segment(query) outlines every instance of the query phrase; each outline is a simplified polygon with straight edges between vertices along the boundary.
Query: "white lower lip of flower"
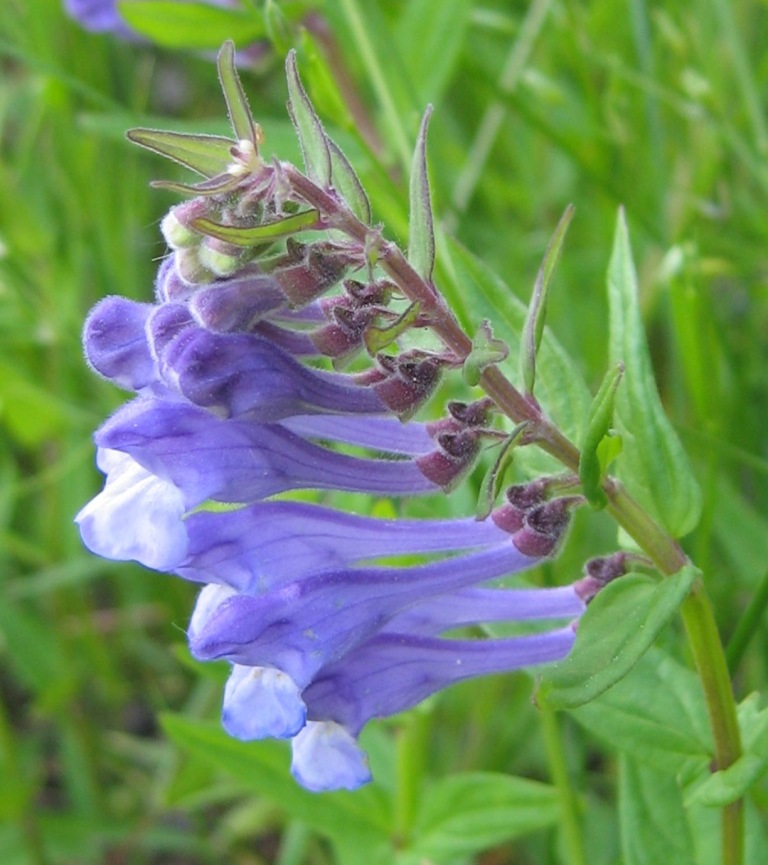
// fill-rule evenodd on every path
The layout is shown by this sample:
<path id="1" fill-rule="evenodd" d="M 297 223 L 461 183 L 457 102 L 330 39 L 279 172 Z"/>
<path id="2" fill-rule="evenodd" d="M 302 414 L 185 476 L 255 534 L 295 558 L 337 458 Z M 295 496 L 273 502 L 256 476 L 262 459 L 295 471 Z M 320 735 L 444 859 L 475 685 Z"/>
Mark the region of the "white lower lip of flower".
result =
<path id="1" fill-rule="evenodd" d="M 351 733 L 344 726 L 332 721 L 310 721 L 292 741 L 293 756 L 291 770 L 297 781 L 306 788 L 314 792 L 321 792 L 343 789 L 354 789 L 372 780 L 367 756 Z"/>
<path id="2" fill-rule="evenodd" d="M 108 449 L 99 449 L 98 466 L 108 475 L 104 489 L 81 510 L 75 518 L 84 542 L 92 552 L 114 560 L 136 560 L 147 567 L 158 570 L 169 570 L 184 560 L 187 554 L 188 538 L 182 519 L 185 507 L 182 494 L 173 484 L 150 473 L 126 454 Z"/>

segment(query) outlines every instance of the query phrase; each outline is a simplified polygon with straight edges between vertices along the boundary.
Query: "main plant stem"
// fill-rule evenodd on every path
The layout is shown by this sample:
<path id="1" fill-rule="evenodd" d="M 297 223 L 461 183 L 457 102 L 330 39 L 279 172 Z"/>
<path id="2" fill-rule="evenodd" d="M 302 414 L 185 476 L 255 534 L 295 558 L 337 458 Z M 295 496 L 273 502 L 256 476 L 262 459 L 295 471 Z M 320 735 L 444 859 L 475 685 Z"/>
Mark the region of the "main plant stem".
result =
<path id="1" fill-rule="evenodd" d="M 329 226 L 340 230 L 366 249 L 373 240 L 378 256 L 377 262 L 410 301 L 420 303 L 420 313 L 429 319 L 431 328 L 461 363 L 472 351 L 472 343 L 439 293 L 413 269 L 398 246 L 377 237 L 373 229 L 359 220 L 334 197 L 321 188 L 291 165 L 284 164 L 283 168 L 296 194 L 320 213 Z M 701 579 L 697 579 L 681 610 L 690 648 L 703 687 L 715 749 L 715 770 L 722 770 L 732 765 L 741 756 L 741 743 L 734 698 L 724 651 L 710 602 Z M 536 444 L 573 472 L 578 472 L 580 454 L 578 448 L 545 418 L 535 402 L 517 390 L 497 366 L 490 366 L 480 375 L 480 383 L 499 408 L 515 423 L 527 422 Z M 650 558 L 663 575 L 672 576 L 688 562 L 680 547 L 630 495 L 618 481 L 609 477 L 602 485 L 609 501 L 607 511 Z M 722 809 L 722 865 L 740 865 L 743 859 L 743 808 L 740 800 Z"/>

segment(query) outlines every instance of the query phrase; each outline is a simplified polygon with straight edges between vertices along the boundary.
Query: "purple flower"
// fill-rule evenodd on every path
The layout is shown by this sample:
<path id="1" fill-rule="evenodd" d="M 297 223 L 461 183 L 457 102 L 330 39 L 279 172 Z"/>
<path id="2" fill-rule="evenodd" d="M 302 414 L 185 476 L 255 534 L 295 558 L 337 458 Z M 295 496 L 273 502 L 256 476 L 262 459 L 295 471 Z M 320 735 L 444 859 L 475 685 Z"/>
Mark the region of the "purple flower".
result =
<path id="1" fill-rule="evenodd" d="M 317 573 L 289 583 L 283 583 L 258 595 L 235 594 L 228 597 L 190 632 L 190 649 L 197 658 L 205 660 L 224 658 L 248 666 L 273 666 L 289 674 L 300 688 L 306 687 L 321 667 L 340 657 L 381 628 L 398 613 L 428 598 L 509 574 L 531 566 L 535 561 L 523 555 L 508 541 L 478 552 L 410 568 L 365 568 Z"/>
<path id="2" fill-rule="evenodd" d="M 125 38 L 135 38 L 135 33 L 128 27 L 120 16 L 117 7 L 117 0 L 65 0 L 64 5 L 68 14 L 77 21 L 87 30 L 98 32 L 110 32 Z"/>
<path id="3" fill-rule="evenodd" d="M 561 659 L 571 650 L 575 637 L 573 628 L 569 626 L 552 631 L 502 640 L 453 640 L 384 632 L 373 637 L 339 660 L 323 669 L 302 695 L 307 709 L 308 722 L 293 739 L 292 773 L 308 789 L 318 792 L 340 789 L 353 789 L 370 780 L 366 756 L 357 743 L 357 733 L 371 718 L 384 717 L 411 708 L 432 694 L 464 679 L 504 672 Z"/>
<path id="4" fill-rule="evenodd" d="M 489 519 L 379 519 L 283 498 L 297 490 L 340 491 L 404 498 L 448 491 L 472 468 L 488 441 L 498 441 L 491 400 L 449 404 L 447 417 L 424 423 L 411 418 L 427 402 L 445 371 L 462 365 L 452 352 L 418 349 L 407 331 L 429 324 L 429 311 L 409 306 L 375 266 L 376 250 L 360 240 L 316 237 L 324 216 L 292 195 L 285 163 L 264 161 L 259 155 L 260 131 L 243 120 L 241 105 L 234 113 L 237 140 L 146 133 L 147 146 L 174 154 L 189 153 L 189 166 L 204 175 L 197 198 L 176 207 L 161 223 L 171 252 L 159 268 L 153 304 L 107 296 L 88 315 L 83 338 L 86 359 L 99 375 L 136 395 L 96 430 L 97 464 L 106 477 L 104 488 L 76 517 L 84 543 L 99 556 L 129 559 L 203 585 L 187 629 L 190 651 L 201 660 L 227 659 L 232 667 L 223 695 L 222 723 L 231 735 L 244 740 L 274 737 L 293 740 L 293 774 L 308 790 L 352 789 L 371 779 L 357 736 L 369 720 L 402 711 L 459 680 L 557 660 L 569 652 L 574 634 L 571 624 L 615 565 L 607 564 L 571 586 L 548 589 L 499 587 L 498 582 L 533 566 L 556 551 L 578 498 L 552 498 L 546 481 L 513 488 Z M 526 622 L 524 634 L 503 639 L 455 639 L 451 631 L 490 622 Z M 300 244 L 292 234 L 308 230 L 315 239 Z M 222 80 L 232 82 L 233 69 L 221 68 Z M 340 370 L 355 357 L 354 373 Z"/>

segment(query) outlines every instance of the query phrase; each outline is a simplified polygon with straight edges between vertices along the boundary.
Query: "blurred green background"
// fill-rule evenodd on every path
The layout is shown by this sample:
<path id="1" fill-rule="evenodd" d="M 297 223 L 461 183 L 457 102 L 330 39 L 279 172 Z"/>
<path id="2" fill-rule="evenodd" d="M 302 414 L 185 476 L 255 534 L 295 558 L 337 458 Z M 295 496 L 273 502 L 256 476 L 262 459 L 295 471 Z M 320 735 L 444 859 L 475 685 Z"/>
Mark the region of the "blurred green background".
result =
<path id="1" fill-rule="evenodd" d="M 499 0 L 277 3 L 286 18 L 256 67 L 241 70 L 252 107 L 267 134 L 266 152 L 298 158 L 285 111 L 284 52 L 299 45 L 302 74 L 324 121 L 357 166 L 389 238 L 407 241 L 407 169 L 422 110 L 432 103 L 429 155 L 436 215 L 444 228 L 501 275 L 520 298 L 527 299 L 550 235 L 568 202 L 577 207 L 550 300 L 549 324 L 593 390 L 607 365 L 605 275 L 618 206 L 626 208 L 640 280 L 641 299 L 662 399 L 693 461 L 706 500 L 702 523 L 683 543 L 703 570 L 730 650 L 739 698 L 765 683 L 768 639 L 760 623 L 768 564 L 768 147 L 768 5 L 757 0 L 620 0 L 503 2 Z M 206 720 L 218 717 L 223 670 L 198 670 L 186 658 L 182 640 L 196 590 L 170 577 L 91 557 L 82 547 L 72 517 L 101 485 L 93 463 L 92 430 L 126 397 L 91 374 L 82 360 L 79 331 L 88 308 L 106 293 L 151 300 L 154 270 L 164 251 L 157 223 L 174 198 L 147 185 L 175 170 L 125 142 L 124 129 L 143 124 L 217 132 L 225 130 L 223 107 L 211 56 L 86 33 L 64 15 L 59 0 L 3 0 L 0 11 L 0 681 L 0 860 L 9 865 L 332 863 L 340 853 L 327 845 L 310 798 L 292 794 L 283 750 L 259 750 L 285 780 L 268 793 L 177 744 L 157 724 L 163 711 Z M 561 761 L 530 702 L 531 678 L 520 675 L 460 685 L 409 716 L 373 726 L 369 740 L 377 781 L 405 850 L 417 802 L 432 781 L 466 770 L 505 772 L 549 782 Z M 567 715 L 553 722 L 582 811 L 591 864 L 622 862 L 616 815 L 617 755 Z M 486 851 L 433 852 L 427 862 L 568 863 L 554 816 L 520 831 L 490 833 Z M 575 578 L 585 557 L 610 550 L 615 540 L 605 520 L 580 517 L 561 558 L 534 579 L 562 584 Z M 450 509 L 471 513 L 471 491 L 457 496 Z M 674 626 L 665 638 L 684 661 L 685 648 Z M 764 816 L 768 805 L 765 781 L 753 795 Z M 460 299 L 472 317 L 473 297 Z"/>

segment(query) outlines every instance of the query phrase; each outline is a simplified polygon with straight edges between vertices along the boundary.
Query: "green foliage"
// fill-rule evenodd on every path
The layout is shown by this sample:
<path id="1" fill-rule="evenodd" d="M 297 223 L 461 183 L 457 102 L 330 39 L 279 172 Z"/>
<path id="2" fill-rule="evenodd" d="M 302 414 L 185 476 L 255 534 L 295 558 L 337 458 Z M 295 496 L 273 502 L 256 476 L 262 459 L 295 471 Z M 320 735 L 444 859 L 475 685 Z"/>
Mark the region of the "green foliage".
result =
<path id="1" fill-rule="evenodd" d="M 608 277 L 608 293 L 610 313 L 610 359 L 613 364 L 624 364 L 624 383 L 615 396 L 615 412 L 617 428 L 623 439 L 623 455 L 617 466 L 617 475 L 626 481 L 639 501 L 676 537 L 687 534 L 697 525 L 701 509 L 701 493 L 679 439 L 663 410 L 655 384 L 640 311 L 637 279 L 630 249 L 628 232 L 624 215 L 619 213 Z"/>
<path id="2" fill-rule="evenodd" d="M 240 45 L 267 36 L 267 27 L 261 16 L 256 16 L 246 10 L 223 8 L 203 4 L 179 2 L 175 0 L 119 0 L 117 7 L 124 20 L 139 33 L 159 45 L 176 49 L 203 49 L 216 50 L 226 39 L 233 39 Z"/>
<path id="3" fill-rule="evenodd" d="M 573 708 L 590 701 L 624 678 L 654 642 L 664 626 L 668 623 L 690 590 L 697 574 L 693 567 L 688 566 L 675 575 L 659 582 L 640 574 L 628 574 L 605 587 L 590 604 L 579 624 L 576 646 L 567 658 L 550 666 L 543 675 L 537 693 L 538 703 L 554 708 Z"/>

